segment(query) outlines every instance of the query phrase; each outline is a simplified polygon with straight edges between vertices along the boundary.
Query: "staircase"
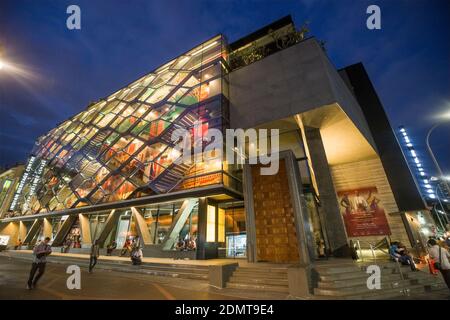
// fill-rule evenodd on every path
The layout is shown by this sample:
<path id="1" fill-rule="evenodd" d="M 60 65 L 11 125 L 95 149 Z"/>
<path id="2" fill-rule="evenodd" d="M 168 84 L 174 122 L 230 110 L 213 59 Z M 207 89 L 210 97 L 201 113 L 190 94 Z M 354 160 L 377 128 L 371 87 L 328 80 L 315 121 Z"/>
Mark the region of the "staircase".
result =
<path id="1" fill-rule="evenodd" d="M 169 167 L 162 172 L 149 186 L 158 193 L 165 193 L 170 191 L 175 188 L 192 166 L 194 164 L 186 164 L 182 163 L 178 164 L 172 163 Z"/>
<path id="2" fill-rule="evenodd" d="M 381 272 L 381 289 L 375 289 L 371 290 L 367 288 L 367 280 L 370 274 L 366 273 L 368 264 L 347 264 L 323 266 L 318 266 L 315 268 L 318 278 L 318 282 L 317 286 L 314 290 L 314 298 L 321 299 L 390 299 L 429 292 L 446 288 L 440 276 L 434 276 L 425 271 L 412 272 L 408 266 L 400 266 L 401 274 L 398 265 L 394 262 L 378 262 L 373 264 L 379 265 Z"/>
<path id="3" fill-rule="evenodd" d="M 100 130 L 82 147 L 81 152 L 89 158 L 92 159 L 96 159 L 102 150 L 103 141 L 106 139 L 111 132 L 111 130 L 107 129 L 102 129 L 104 130 Z"/>
<path id="4" fill-rule="evenodd" d="M 268 298 L 281 299 L 285 298 L 289 295 L 287 268 L 285 267 L 273 267 L 273 266 L 265 268 L 263 267 L 239 266 L 233 273 L 226 285 L 226 289 L 233 289 L 239 292 L 240 296 L 252 298 L 254 294 L 260 297 L 262 291 L 266 294 Z"/>

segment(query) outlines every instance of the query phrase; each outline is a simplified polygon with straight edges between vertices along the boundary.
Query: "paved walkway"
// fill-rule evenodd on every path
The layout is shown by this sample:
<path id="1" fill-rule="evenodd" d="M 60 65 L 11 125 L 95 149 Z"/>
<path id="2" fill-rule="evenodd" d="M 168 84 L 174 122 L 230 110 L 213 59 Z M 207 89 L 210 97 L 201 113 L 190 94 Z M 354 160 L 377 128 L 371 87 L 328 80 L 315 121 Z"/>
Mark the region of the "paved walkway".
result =
<path id="1" fill-rule="evenodd" d="M 165 258 L 143 257 L 142 260 L 145 263 L 156 263 L 176 265 L 190 265 L 201 266 L 220 265 L 234 263 L 238 263 L 242 267 L 248 266 L 255 267 L 266 268 L 270 267 L 273 268 L 283 268 L 292 264 L 280 264 L 259 262 L 257 263 L 250 263 L 243 259 L 217 259 L 199 260 L 185 259 L 181 260 L 170 258 Z M 78 259 L 89 259 L 89 254 L 77 253 L 62 253 L 53 251 L 50 257 L 80 258 Z M 99 261 L 122 262 L 130 263 L 130 257 L 109 256 L 101 255 L 100 254 Z M 33 250 L 8 250 L 4 253 L 31 255 Z"/>
<path id="2" fill-rule="evenodd" d="M 153 276 L 144 274 L 133 274 L 102 269 L 94 269 L 94 273 L 88 273 L 87 268 L 81 267 L 81 289 L 75 289 L 69 290 L 67 286 L 67 280 L 70 275 L 66 273 L 67 265 L 51 263 L 47 265 L 45 273 L 34 290 L 26 290 L 26 284 L 30 269 L 30 262 L 19 259 L 12 259 L 0 255 L 0 300 L 35 300 L 33 299 L 44 300 L 100 299 L 122 299 L 171 300 L 188 299 L 211 300 L 242 299 L 237 296 L 226 295 L 219 292 L 210 292 L 207 282 L 185 279 Z"/>

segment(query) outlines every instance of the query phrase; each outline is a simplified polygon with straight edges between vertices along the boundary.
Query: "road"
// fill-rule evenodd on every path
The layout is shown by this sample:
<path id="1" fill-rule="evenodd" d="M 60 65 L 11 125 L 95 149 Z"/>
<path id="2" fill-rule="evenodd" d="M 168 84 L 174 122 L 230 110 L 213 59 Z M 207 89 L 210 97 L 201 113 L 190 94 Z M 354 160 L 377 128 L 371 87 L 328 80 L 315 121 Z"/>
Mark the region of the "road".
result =
<path id="1" fill-rule="evenodd" d="M 30 300 L 39 299 L 46 300 L 87 299 L 91 300 L 100 299 L 177 300 L 183 299 L 216 300 L 238 299 L 234 297 L 208 292 L 208 285 L 204 282 L 172 278 L 164 279 L 150 275 L 129 273 L 99 269 L 95 269 L 93 273 L 89 273 L 85 268 L 81 267 L 81 289 L 68 290 L 66 283 L 67 279 L 70 275 L 66 273 L 67 265 L 51 263 L 47 263 L 46 272 L 40 280 L 36 289 L 26 290 L 26 284 L 31 266 L 31 262 L 0 256 L 0 300 L 13 299 Z"/>

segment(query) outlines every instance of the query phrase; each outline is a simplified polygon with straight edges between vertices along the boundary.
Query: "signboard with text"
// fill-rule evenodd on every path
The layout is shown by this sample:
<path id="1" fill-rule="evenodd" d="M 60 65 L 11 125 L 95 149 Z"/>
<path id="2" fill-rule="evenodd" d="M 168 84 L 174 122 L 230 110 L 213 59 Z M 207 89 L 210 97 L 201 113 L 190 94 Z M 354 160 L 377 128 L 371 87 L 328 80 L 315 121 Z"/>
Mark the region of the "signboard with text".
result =
<path id="1" fill-rule="evenodd" d="M 389 235 L 391 234 L 388 222 L 380 199 L 378 195 L 378 191 L 376 187 L 369 187 L 358 189 L 338 191 L 338 195 L 341 213 L 343 217 L 348 236 L 351 237 L 365 236 L 382 235 Z"/>

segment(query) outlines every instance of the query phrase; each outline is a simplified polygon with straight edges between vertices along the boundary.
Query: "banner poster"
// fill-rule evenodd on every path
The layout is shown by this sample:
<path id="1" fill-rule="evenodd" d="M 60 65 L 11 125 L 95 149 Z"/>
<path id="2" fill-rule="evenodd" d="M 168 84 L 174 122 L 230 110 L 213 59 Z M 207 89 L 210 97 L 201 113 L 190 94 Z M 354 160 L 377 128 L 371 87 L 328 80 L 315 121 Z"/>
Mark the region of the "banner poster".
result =
<path id="1" fill-rule="evenodd" d="M 347 233 L 349 237 L 369 236 L 378 235 L 389 235 L 391 234 L 389 226 L 382 203 L 378 195 L 377 187 L 367 187 L 350 190 L 337 191 L 341 213 L 343 217 Z"/>

